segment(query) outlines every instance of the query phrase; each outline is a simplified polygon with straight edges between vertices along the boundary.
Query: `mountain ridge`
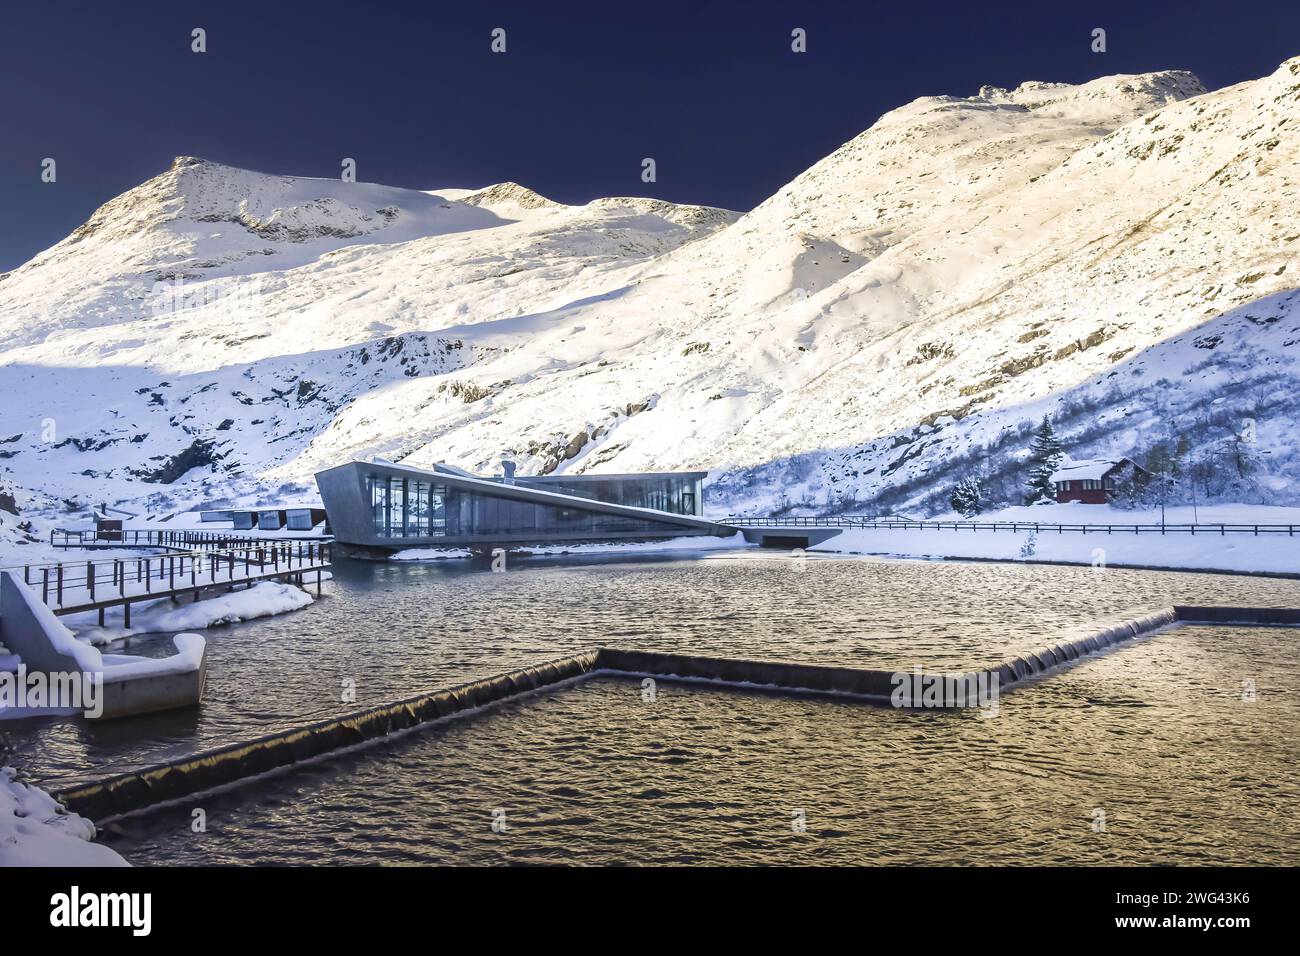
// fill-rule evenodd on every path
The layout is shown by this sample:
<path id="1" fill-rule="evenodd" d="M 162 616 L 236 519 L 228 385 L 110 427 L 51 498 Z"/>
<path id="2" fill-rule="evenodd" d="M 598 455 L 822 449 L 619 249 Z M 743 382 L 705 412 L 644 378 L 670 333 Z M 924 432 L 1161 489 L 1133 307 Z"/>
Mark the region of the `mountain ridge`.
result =
<path id="1" fill-rule="evenodd" d="M 1230 483 L 1232 492 L 1274 501 L 1291 493 L 1298 461 L 1288 433 L 1296 418 L 1294 259 L 1297 238 L 1286 225 L 1299 182 L 1300 57 L 1266 77 L 1209 93 L 1185 71 L 1107 77 L 1077 85 L 1030 82 L 969 97 L 922 97 L 893 110 L 745 214 L 624 196 L 567 207 L 516 183 L 428 192 L 252 173 L 189 159 L 100 208 L 97 228 L 48 249 L 0 283 L 0 388 L 35 388 L 76 445 L 17 440 L 0 466 L 2 481 L 53 498 L 154 499 L 155 504 L 309 491 L 312 471 L 371 452 L 421 465 L 440 459 L 483 470 L 509 455 L 525 473 L 706 467 L 714 476 L 710 507 L 721 511 L 877 507 L 943 510 L 942 490 L 963 467 L 983 473 L 995 497 L 1012 495 L 1026 430 L 1046 412 L 1059 416 L 1080 457 L 1144 453 L 1163 433 L 1157 397 L 1207 449 L 1229 439 L 1202 417 L 1255 419 L 1260 443 L 1255 481 Z M 143 479 L 198 442 L 211 443 L 211 462 L 162 487 Z M 210 295 L 194 307 L 157 306 L 155 285 L 179 282 Z M 55 397 L 76 379 L 95 384 L 90 412 Z M 0 433 L 32 436 L 32 415 L 0 410 Z"/>

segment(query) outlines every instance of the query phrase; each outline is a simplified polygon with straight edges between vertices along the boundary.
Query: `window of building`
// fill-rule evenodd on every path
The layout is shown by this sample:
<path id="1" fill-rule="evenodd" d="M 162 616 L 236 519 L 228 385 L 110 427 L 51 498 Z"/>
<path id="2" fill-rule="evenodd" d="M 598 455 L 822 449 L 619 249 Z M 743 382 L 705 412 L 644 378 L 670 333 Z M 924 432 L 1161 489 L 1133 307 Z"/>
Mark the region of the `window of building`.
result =
<path id="1" fill-rule="evenodd" d="M 388 533 L 389 508 L 388 503 L 388 481 L 381 477 L 369 476 L 367 481 L 370 491 L 373 527 L 377 535 L 386 537 Z"/>
<path id="2" fill-rule="evenodd" d="M 389 519 L 388 536 L 393 537 L 406 537 L 407 508 L 406 491 L 406 480 L 398 477 L 389 476 Z"/>
<path id="3" fill-rule="evenodd" d="M 428 482 L 420 481 L 409 481 L 408 486 L 408 509 L 407 536 L 420 537 L 428 535 L 430 523 L 429 504 L 430 486 Z"/>
<path id="4" fill-rule="evenodd" d="M 374 530 L 378 536 L 391 538 L 441 536 L 447 534 L 447 491 L 444 485 L 392 476 L 370 476 L 366 479 L 369 492 Z"/>

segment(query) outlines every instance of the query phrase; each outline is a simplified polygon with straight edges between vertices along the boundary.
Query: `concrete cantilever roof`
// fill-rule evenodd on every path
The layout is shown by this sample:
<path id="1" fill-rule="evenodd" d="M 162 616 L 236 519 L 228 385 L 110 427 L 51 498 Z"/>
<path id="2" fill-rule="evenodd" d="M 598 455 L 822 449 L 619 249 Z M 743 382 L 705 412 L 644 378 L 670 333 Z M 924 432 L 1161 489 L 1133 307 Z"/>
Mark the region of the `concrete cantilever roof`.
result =
<path id="1" fill-rule="evenodd" d="M 442 484 L 452 488 L 515 500 L 582 510 L 603 514 L 651 520 L 698 534 L 729 536 L 735 533 L 736 529 L 700 518 L 647 508 L 609 503 L 574 495 L 545 490 L 532 486 L 487 479 L 384 462 L 351 461 L 317 473 L 316 479 L 323 498 L 327 497 L 326 488 L 347 482 L 347 473 L 361 474 L 366 472 L 405 476 Z M 338 531 L 346 522 L 330 515 L 331 525 Z M 418 539 L 406 538 L 404 544 Z M 368 522 L 368 502 L 366 516 Z"/>

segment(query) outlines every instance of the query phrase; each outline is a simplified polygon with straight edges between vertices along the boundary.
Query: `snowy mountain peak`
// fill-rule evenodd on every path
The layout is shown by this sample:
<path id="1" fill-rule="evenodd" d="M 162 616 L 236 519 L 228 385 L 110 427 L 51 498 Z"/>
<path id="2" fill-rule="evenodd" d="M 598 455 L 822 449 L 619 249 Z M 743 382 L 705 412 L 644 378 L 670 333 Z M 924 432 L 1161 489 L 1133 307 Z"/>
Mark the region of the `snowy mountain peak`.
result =
<path id="1" fill-rule="evenodd" d="M 692 227 L 714 227 L 726 225 L 740 218 L 740 214 L 729 210 L 716 207 L 676 203 L 647 197 L 607 197 L 590 201 L 586 207 L 594 209 L 629 210 L 642 214 L 658 216 L 668 221 Z"/>
<path id="2" fill-rule="evenodd" d="M 515 182 L 508 181 L 482 188 L 463 197 L 461 201 L 469 205 L 491 207 L 511 207 L 517 210 L 556 209 L 562 208 L 562 204 L 553 201 L 530 189 Z"/>
<path id="3" fill-rule="evenodd" d="M 982 87 L 978 95 L 967 102 L 979 100 L 1001 103 L 1013 103 L 1031 109 L 1082 103 L 1108 103 L 1119 109 L 1145 111 L 1205 93 L 1205 89 L 1198 77 L 1188 71 L 1162 71 L 1135 75 L 1117 75 L 1079 84 L 1027 81 L 1012 90 L 989 86 Z"/>

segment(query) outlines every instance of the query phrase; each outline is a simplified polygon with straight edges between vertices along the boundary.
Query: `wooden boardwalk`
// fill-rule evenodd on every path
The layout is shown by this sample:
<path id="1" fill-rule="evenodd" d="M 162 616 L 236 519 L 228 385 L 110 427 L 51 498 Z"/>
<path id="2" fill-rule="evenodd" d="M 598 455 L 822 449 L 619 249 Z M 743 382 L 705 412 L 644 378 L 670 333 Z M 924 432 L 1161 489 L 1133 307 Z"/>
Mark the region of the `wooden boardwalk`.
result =
<path id="1" fill-rule="evenodd" d="M 331 567 L 332 547 L 330 541 L 271 541 L 231 548 L 172 552 L 160 555 L 28 565 L 21 568 L 24 581 L 57 616 L 98 610 L 100 625 L 104 624 L 106 608 L 123 607 L 124 625 L 130 627 L 131 604 L 192 595 L 196 602 L 205 590 L 218 589 L 226 590 L 270 580 L 290 581 L 303 586 L 314 581 L 319 595 L 324 574 Z"/>

